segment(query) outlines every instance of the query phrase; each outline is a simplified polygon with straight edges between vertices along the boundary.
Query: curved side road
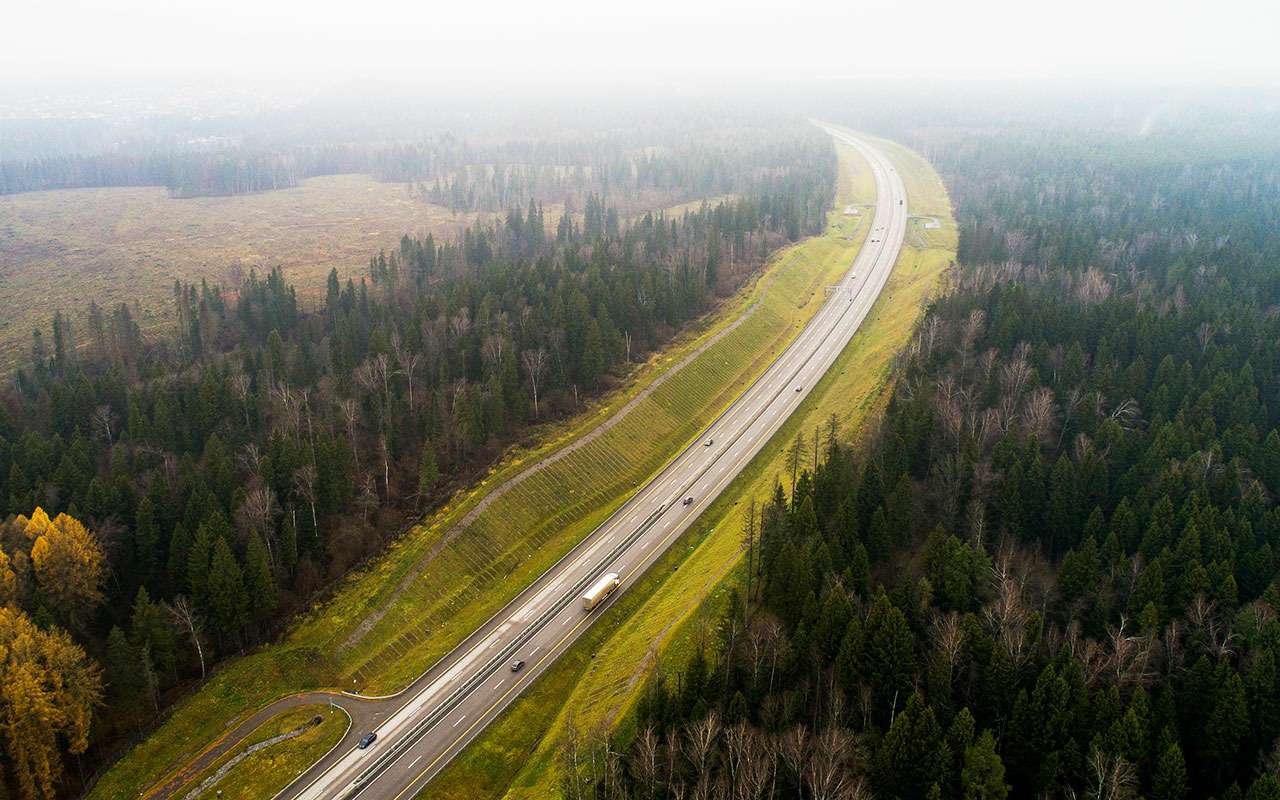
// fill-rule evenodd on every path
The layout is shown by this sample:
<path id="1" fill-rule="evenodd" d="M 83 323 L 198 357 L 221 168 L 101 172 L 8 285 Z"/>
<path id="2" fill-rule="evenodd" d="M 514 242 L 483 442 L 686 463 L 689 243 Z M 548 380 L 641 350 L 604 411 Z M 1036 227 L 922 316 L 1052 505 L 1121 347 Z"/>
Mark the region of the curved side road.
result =
<path id="1" fill-rule="evenodd" d="M 852 338 L 887 282 L 901 248 L 907 221 L 905 186 L 884 155 L 861 139 L 824 126 L 831 136 L 858 149 L 871 165 L 877 189 L 877 202 L 869 238 L 827 302 L 782 354 L 704 433 L 617 510 L 606 522 L 438 663 L 402 692 L 384 700 L 388 711 L 371 731 L 378 735 L 373 745 L 363 751 L 345 742 L 278 795 L 289 800 L 404 800 L 422 788 L 529 684 L 534 681 L 621 592 L 626 590 L 699 516 L 790 416 Z M 584 612 L 580 594 L 600 576 L 608 572 L 619 573 L 621 586 L 600 608 Z M 525 664 L 518 672 L 511 668 L 517 659 Z"/>
<path id="2" fill-rule="evenodd" d="M 291 709 L 309 705 L 327 705 L 342 711 L 348 722 L 348 730 L 333 749 L 341 749 L 349 740 L 352 744 L 359 737 L 352 731 L 364 731 L 376 724 L 384 709 L 380 709 L 381 701 L 354 697 L 337 692 L 323 691 L 310 691 L 284 697 L 243 718 L 227 729 L 226 733 L 189 761 L 171 773 L 141 796 L 146 800 L 158 800 L 175 796 L 195 777 L 224 755 L 242 746 L 247 738 L 259 727 L 279 714 Z"/>

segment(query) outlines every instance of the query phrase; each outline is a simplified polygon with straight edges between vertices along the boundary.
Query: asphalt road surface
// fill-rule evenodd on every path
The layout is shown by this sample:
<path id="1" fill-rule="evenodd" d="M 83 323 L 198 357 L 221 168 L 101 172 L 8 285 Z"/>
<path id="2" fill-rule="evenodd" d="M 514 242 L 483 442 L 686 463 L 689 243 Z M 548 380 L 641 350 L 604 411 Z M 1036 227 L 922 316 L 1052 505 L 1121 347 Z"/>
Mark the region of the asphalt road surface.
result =
<path id="1" fill-rule="evenodd" d="M 446 657 L 404 691 L 385 701 L 385 712 L 377 714 L 375 743 L 363 750 L 350 744 L 363 731 L 353 731 L 346 741 L 300 777 L 279 796 L 288 800 L 401 800 L 412 797 L 568 647 L 705 510 L 796 409 L 854 335 L 887 282 L 903 241 L 907 219 L 905 186 L 886 158 L 865 142 L 829 128 L 830 135 L 857 148 L 872 166 L 878 199 L 869 234 L 853 265 L 809 324 L 762 375 L 706 431 L 587 538 Z M 584 611 L 581 595 L 597 578 L 611 571 L 620 574 L 621 586 L 593 612 Z M 518 672 L 510 668 L 515 659 L 525 663 Z"/>

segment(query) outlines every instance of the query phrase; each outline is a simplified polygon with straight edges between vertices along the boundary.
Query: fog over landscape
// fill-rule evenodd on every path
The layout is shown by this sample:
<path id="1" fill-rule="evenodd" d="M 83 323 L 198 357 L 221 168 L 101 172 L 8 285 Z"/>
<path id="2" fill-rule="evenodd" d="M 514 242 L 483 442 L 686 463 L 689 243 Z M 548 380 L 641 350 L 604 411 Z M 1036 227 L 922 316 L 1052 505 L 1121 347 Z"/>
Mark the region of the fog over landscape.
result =
<path id="1" fill-rule="evenodd" d="M 1268 82 L 1280 77 L 1274 56 L 1274 32 L 1280 28 L 1280 9 L 1264 0 L 1107 2 L 1103 0 L 1058 4 L 996 0 L 972 3 L 889 0 L 781 4 L 762 0 L 663 0 L 629 4 L 568 0 L 547 4 L 521 2 L 429 3 L 377 0 L 355 6 L 340 0 L 171 0 L 53 0 L 15 4 L 6 12 L 6 28 L 13 33 L 0 53 L 0 83 L 101 79 L 294 81 L 301 85 L 371 79 L 425 84 L 440 90 L 475 85 L 557 91 L 570 84 L 679 84 L 685 82 L 858 78 L 987 79 L 1095 78 L 1110 81 Z"/>
<path id="2" fill-rule="evenodd" d="M 25 0 L 0 8 L 0 799 L 3 800 L 1280 800 L 1280 4 L 1258 0 L 945 1 L 517 0 Z"/>

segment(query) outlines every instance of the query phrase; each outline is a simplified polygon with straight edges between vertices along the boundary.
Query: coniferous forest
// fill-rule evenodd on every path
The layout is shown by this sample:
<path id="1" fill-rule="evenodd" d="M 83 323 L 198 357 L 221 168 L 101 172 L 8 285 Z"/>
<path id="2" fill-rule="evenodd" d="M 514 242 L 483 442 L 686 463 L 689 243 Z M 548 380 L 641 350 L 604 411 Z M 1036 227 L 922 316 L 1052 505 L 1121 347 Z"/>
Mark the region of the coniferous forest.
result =
<path id="1" fill-rule="evenodd" d="M 731 598 L 684 663 L 663 663 L 617 730 L 574 733 L 564 741 L 561 792 L 567 798 L 1060 798 L 1280 800 L 1280 153 L 1273 145 L 1277 111 L 1265 103 L 1152 104 L 1150 98 L 1008 97 L 1002 104 L 959 94 L 920 103 L 848 103 L 848 124 L 914 147 L 943 175 L 960 229 L 957 263 L 894 366 L 887 406 L 856 438 L 829 425 L 788 444 L 788 469 L 753 507 Z M 393 252 L 371 253 L 366 274 L 305 297 L 268 263 L 236 285 L 173 285 L 173 326 L 143 332 L 134 306 L 66 308 L 31 338 L 30 356 L 0 391 L 0 798 L 68 796 L 225 659 L 278 636 L 292 616 L 544 424 L 572 416 L 743 283 L 780 247 L 823 229 L 836 182 L 830 138 L 802 119 L 685 110 L 654 121 L 600 112 L 570 131 L 539 120 L 520 136 L 504 120 L 438 121 L 417 137 L 372 121 L 347 138 L 306 117 L 224 140 L 204 128 L 113 148 L 61 145 L 37 124 L 0 153 L 0 193 L 78 186 L 163 185 L 179 196 L 268 191 L 317 175 L 356 171 L 404 184 L 409 198 L 485 215 L 454 240 L 407 234 Z M 656 209 L 711 197 L 676 214 Z"/>
<path id="2" fill-rule="evenodd" d="M 605 142 L 619 172 L 631 151 L 633 180 L 609 180 L 581 162 L 567 188 L 586 198 L 576 211 L 549 218 L 533 184 L 523 198 L 503 189 L 503 212 L 451 242 L 405 235 L 396 251 L 371 255 L 367 277 L 343 282 L 332 272 L 324 297 L 309 303 L 269 264 L 236 286 L 174 284 L 175 327 L 144 336 L 131 307 L 64 309 L 49 330 L 33 333 L 30 358 L 0 394 L 0 645 L 0 737 L 4 756 L 0 784 L 27 798 L 69 791 L 120 744 L 140 733 L 223 658 L 267 640 L 324 589 L 490 465 L 534 426 L 573 414 L 749 277 L 776 248 L 822 229 L 830 206 L 837 162 L 827 136 L 801 121 L 727 131 L 706 127 L 697 138 L 679 121 L 686 146 L 660 157 Z M 621 214 L 616 202 L 643 202 L 642 192 L 664 181 L 688 196 L 730 195 L 680 213 Z M 460 193 L 493 203 L 495 183 Z M 589 152 L 566 145 L 561 158 Z"/>
<path id="3" fill-rule="evenodd" d="M 890 404 L 866 437 L 850 444 L 835 429 L 813 431 L 791 445 L 791 470 L 759 504 L 743 537 L 748 553 L 736 595 L 687 664 L 669 665 L 650 681 L 633 720 L 618 731 L 574 734 L 563 750 L 564 797 L 903 798 L 1275 798 L 1280 796 L 1280 230 L 1280 158 L 1234 116 L 1138 135 L 1140 119 L 1090 121 L 982 119 L 957 115 L 907 123 L 882 120 L 884 129 L 930 154 L 950 188 L 960 228 L 960 262 L 899 360 Z"/>

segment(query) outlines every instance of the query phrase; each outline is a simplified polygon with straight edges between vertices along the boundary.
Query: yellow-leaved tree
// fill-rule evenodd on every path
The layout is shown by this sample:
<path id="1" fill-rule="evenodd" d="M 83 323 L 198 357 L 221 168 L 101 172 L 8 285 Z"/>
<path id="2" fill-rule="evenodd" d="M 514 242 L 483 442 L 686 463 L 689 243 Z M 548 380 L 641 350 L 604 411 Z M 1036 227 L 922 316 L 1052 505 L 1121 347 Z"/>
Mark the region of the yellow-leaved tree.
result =
<path id="1" fill-rule="evenodd" d="M 37 507 L 30 518 L 20 515 L 16 516 L 15 523 L 18 529 L 24 532 L 28 540 L 33 541 L 48 530 L 51 521 L 46 512 L 41 507 Z"/>
<path id="2" fill-rule="evenodd" d="M 87 748 L 93 707 L 100 702 L 102 691 L 99 670 L 64 630 L 40 630 L 23 611 L 12 608 L 0 608 L 0 726 L 7 754 L 22 797 L 32 800 L 54 798 L 63 770 L 60 742 L 65 742 L 68 753 L 82 753 Z"/>
<path id="3" fill-rule="evenodd" d="M 81 621 L 103 601 L 102 586 L 104 568 L 104 553 L 93 534 L 78 520 L 62 512 L 57 517 L 47 523 L 36 537 L 31 550 L 31 559 L 39 589 L 55 612 L 64 615 L 73 627 L 79 628 Z M 42 509 L 37 508 L 27 526 L 29 532 L 41 516 L 48 520 Z"/>
<path id="4" fill-rule="evenodd" d="M 14 605 L 17 600 L 17 576 L 11 565 L 10 557 L 0 548 L 0 606 L 7 606 Z"/>

